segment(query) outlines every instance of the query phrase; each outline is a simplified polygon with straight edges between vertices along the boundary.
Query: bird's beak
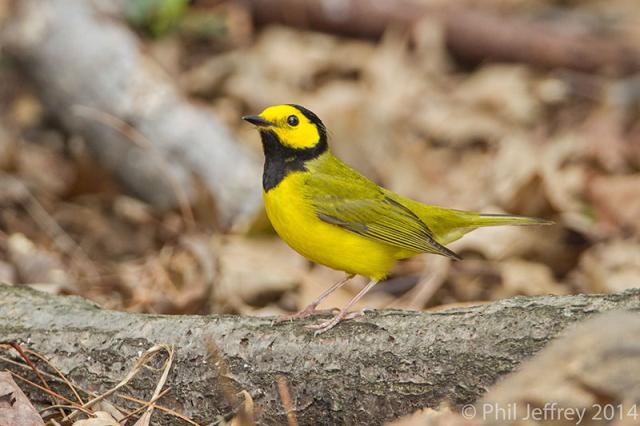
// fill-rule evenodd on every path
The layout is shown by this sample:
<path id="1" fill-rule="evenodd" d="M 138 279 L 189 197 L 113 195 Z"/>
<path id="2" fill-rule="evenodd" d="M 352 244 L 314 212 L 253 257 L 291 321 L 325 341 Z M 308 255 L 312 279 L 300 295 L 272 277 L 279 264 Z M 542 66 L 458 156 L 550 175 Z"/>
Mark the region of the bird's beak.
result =
<path id="1" fill-rule="evenodd" d="M 242 119 L 256 126 L 261 127 L 271 127 L 275 125 L 271 122 L 258 115 L 249 115 L 247 116 L 243 116 Z"/>

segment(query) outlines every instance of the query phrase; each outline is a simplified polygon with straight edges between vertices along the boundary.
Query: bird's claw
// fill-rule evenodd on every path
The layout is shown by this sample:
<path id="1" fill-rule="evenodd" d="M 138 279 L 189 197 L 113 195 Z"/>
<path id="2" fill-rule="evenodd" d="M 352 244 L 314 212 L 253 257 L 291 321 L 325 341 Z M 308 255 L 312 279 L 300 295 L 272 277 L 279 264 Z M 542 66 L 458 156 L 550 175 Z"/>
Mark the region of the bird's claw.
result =
<path id="1" fill-rule="evenodd" d="M 336 311 L 340 311 L 336 308 L 328 310 L 319 310 L 314 307 L 310 305 L 298 312 L 293 314 L 289 314 L 281 315 L 276 318 L 272 321 L 272 325 L 276 325 L 285 322 L 289 322 L 300 319 L 303 319 L 315 314 L 325 314 L 329 313 L 336 314 Z"/>
<path id="2" fill-rule="evenodd" d="M 300 311 L 293 314 L 289 314 L 281 315 L 276 318 L 272 321 L 272 325 L 279 324 L 285 322 L 290 322 L 297 319 L 302 319 L 307 317 L 315 313 L 316 311 L 314 306 L 308 306 Z"/>
<path id="3" fill-rule="evenodd" d="M 332 318 L 328 320 L 321 322 L 317 324 L 313 324 L 305 326 L 306 329 L 314 330 L 314 337 L 327 331 L 331 329 L 341 322 L 341 321 L 348 320 L 361 316 L 362 312 L 346 312 L 340 311 Z"/>

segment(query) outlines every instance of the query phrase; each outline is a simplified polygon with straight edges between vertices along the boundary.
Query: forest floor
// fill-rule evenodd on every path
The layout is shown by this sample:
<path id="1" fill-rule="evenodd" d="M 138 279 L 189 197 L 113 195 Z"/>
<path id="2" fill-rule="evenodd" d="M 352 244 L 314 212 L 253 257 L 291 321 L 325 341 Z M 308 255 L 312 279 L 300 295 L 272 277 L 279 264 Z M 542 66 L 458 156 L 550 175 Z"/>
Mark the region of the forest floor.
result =
<path id="1" fill-rule="evenodd" d="M 184 28 L 157 40 L 143 36 L 144 46 L 188 95 L 211 106 L 233 131 L 237 141 L 260 153 L 257 134 L 238 118 L 273 103 L 295 102 L 313 109 L 329 127 L 332 149 L 351 165 L 387 188 L 424 202 L 468 210 L 522 214 L 556 220 L 556 227 L 487 229 L 474 232 L 451 246 L 466 259 L 455 263 L 425 255 L 401 264 L 388 280 L 362 302 L 362 306 L 422 309 L 446 304 L 488 301 L 515 295 L 567 294 L 617 291 L 636 286 L 640 268 L 640 124 L 638 120 L 640 84 L 636 78 L 540 69 L 521 64 L 460 64 L 446 51 L 441 26 L 428 21 L 409 38 L 391 30 L 379 41 L 360 40 L 281 27 L 253 28 L 231 6 L 206 10 L 226 22 L 245 22 L 233 31 L 211 35 Z M 110 308 L 155 313 L 228 312 L 272 315 L 304 305 L 341 275 L 295 256 L 275 235 L 261 215 L 251 229 L 237 233 L 220 232 L 209 209 L 194 206 L 197 227 L 191 227 L 178 211 L 159 212 L 124 192 L 107 172 L 92 160 L 82 139 L 65 131 L 46 109 L 19 65 L 7 57 L 1 57 L 0 72 L 0 281 L 29 285 L 52 292 L 79 294 Z M 596 22 L 617 19 L 618 28 L 628 41 L 640 39 L 632 24 L 640 19 L 637 10 L 620 1 L 605 9 L 602 2 L 586 2 L 573 12 L 589 14 Z M 357 284 L 336 292 L 326 306 L 339 306 L 357 291 Z"/>

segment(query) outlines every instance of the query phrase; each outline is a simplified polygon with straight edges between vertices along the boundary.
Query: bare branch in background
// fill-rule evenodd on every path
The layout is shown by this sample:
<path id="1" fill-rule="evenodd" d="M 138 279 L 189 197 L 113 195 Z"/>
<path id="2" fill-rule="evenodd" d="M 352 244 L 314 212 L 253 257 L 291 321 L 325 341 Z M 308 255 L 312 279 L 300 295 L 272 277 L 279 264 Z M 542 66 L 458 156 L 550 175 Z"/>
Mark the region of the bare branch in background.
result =
<path id="1" fill-rule="evenodd" d="M 443 24 L 447 46 L 454 55 L 468 61 L 508 61 L 521 62 L 543 67 L 564 68 L 590 72 L 602 71 L 615 74 L 629 74 L 640 71 L 640 49 L 615 38 L 604 38 L 588 27 L 580 31 L 568 30 L 562 19 L 555 21 L 532 21 L 519 16 L 500 14 L 489 7 L 465 6 L 463 2 L 445 7 L 427 6 L 418 2 L 406 0 L 382 2 L 373 0 L 351 0 L 340 2 L 329 2 L 321 0 L 298 1 L 294 0 L 246 0 L 256 20 L 264 24 L 277 23 L 343 35 L 378 39 L 389 28 L 410 29 L 423 19 L 430 18 Z"/>
<path id="2" fill-rule="evenodd" d="M 34 82 L 48 109 L 71 132 L 81 135 L 99 162 L 108 168 L 128 190 L 161 210 L 184 203 L 185 196 L 193 200 L 196 195 L 195 175 L 204 184 L 215 200 L 219 223 L 227 225 L 248 220 L 260 206 L 259 178 L 260 170 L 258 161 L 248 150 L 233 141 L 230 135 L 207 108 L 190 102 L 174 86 L 172 80 L 158 65 L 145 55 L 135 34 L 99 7 L 100 3 L 80 0 L 17 1 L 12 15 L 2 33 L 7 51 L 19 59 Z M 79 106 L 113 117 L 150 141 L 150 146 L 141 146 L 127 136 L 127 129 L 114 128 L 85 114 L 76 114 Z"/>

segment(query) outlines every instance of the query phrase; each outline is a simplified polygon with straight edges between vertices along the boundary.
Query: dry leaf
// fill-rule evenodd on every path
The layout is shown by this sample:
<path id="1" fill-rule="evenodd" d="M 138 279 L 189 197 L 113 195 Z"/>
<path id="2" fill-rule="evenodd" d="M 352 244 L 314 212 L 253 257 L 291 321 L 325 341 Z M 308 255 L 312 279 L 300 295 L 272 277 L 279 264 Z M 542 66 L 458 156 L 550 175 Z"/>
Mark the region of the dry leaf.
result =
<path id="1" fill-rule="evenodd" d="M 239 393 L 243 396 L 244 400 L 238 412 L 230 422 L 230 426 L 254 426 L 255 424 L 254 402 L 252 396 L 246 391 L 244 390 Z"/>
<path id="2" fill-rule="evenodd" d="M 498 299 L 510 297 L 517 295 L 536 296 L 540 295 L 555 294 L 561 295 L 568 294 L 568 288 L 559 284 L 554 278 L 552 270 L 544 264 L 514 259 L 500 262 L 499 266 L 502 277 L 502 284 L 494 294 L 494 298 Z"/>
<path id="3" fill-rule="evenodd" d="M 199 235 L 185 235 L 177 246 L 166 246 L 158 253 L 154 253 L 142 259 L 123 263 L 118 266 L 118 274 L 123 285 L 127 287 L 131 296 L 129 310 L 159 313 L 200 313 L 208 301 L 210 290 L 216 277 L 215 261 L 216 257 L 216 250 L 207 237 Z"/>
<path id="4" fill-rule="evenodd" d="M 591 201 L 596 210 L 599 221 L 603 223 L 613 230 L 617 229 L 624 231 L 637 233 L 640 232 L 640 174 L 633 174 L 631 175 L 609 176 L 598 176 L 592 179 L 589 192 Z"/>
<path id="5" fill-rule="evenodd" d="M 74 280 L 67 274 L 65 266 L 60 259 L 58 253 L 52 252 L 36 246 L 36 245 L 22 234 L 14 234 L 9 237 L 7 246 L 11 263 L 15 266 L 20 282 L 25 283 L 51 283 L 63 285 L 70 285 Z"/>
<path id="6" fill-rule="evenodd" d="M 436 410 L 429 408 L 425 408 L 417 411 L 412 414 L 400 418 L 391 422 L 386 423 L 387 426 L 470 426 L 479 425 L 481 422 L 466 419 L 454 412 L 449 407 L 446 407 Z"/>
<path id="7" fill-rule="evenodd" d="M 4 261 L 0 260 L 0 283 L 9 284 L 15 284 L 17 281 L 16 270 L 11 264 Z"/>
<path id="8" fill-rule="evenodd" d="M 585 252 L 581 257 L 576 279 L 585 292 L 616 292 L 639 287 L 638 279 L 640 275 L 640 242 L 632 240 L 617 240 L 597 245 Z"/>
<path id="9" fill-rule="evenodd" d="M 529 70 L 525 66 L 519 65 L 497 65 L 493 64 L 484 66 L 456 88 L 452 95 L 453 99 L 469 104 L 478 110 L 488 112 L 492 116 L 513 124 L 526 125 L 532 124 L 537 120 L 540 113 L 540 106 L 534 94 L 532 83 L 532 77 Z"/>
<path id="10" fill-rule="evenodd" d="M 44 426 L 44 423 L 23 392 L 15 383 L 10 372 L 4 371 L 0 373 L 0 426 Z"/>
<path id="11" fill-rule="evenodd" d="M 260 306 L 270 301 L 277 300 L 285 292 L 295 289 L 300 283 L 308 268 L 308 264 L 306 260 L 291 249 L 281 240 L 273 238 L 253 238 L 231 237 L 224 240 L 220 247 L 219 269 L 220 277 L 214 296 L 216 304 L 231 303 L 237 309 L 242 309 L 241 301 L 248 304 Z"/>

